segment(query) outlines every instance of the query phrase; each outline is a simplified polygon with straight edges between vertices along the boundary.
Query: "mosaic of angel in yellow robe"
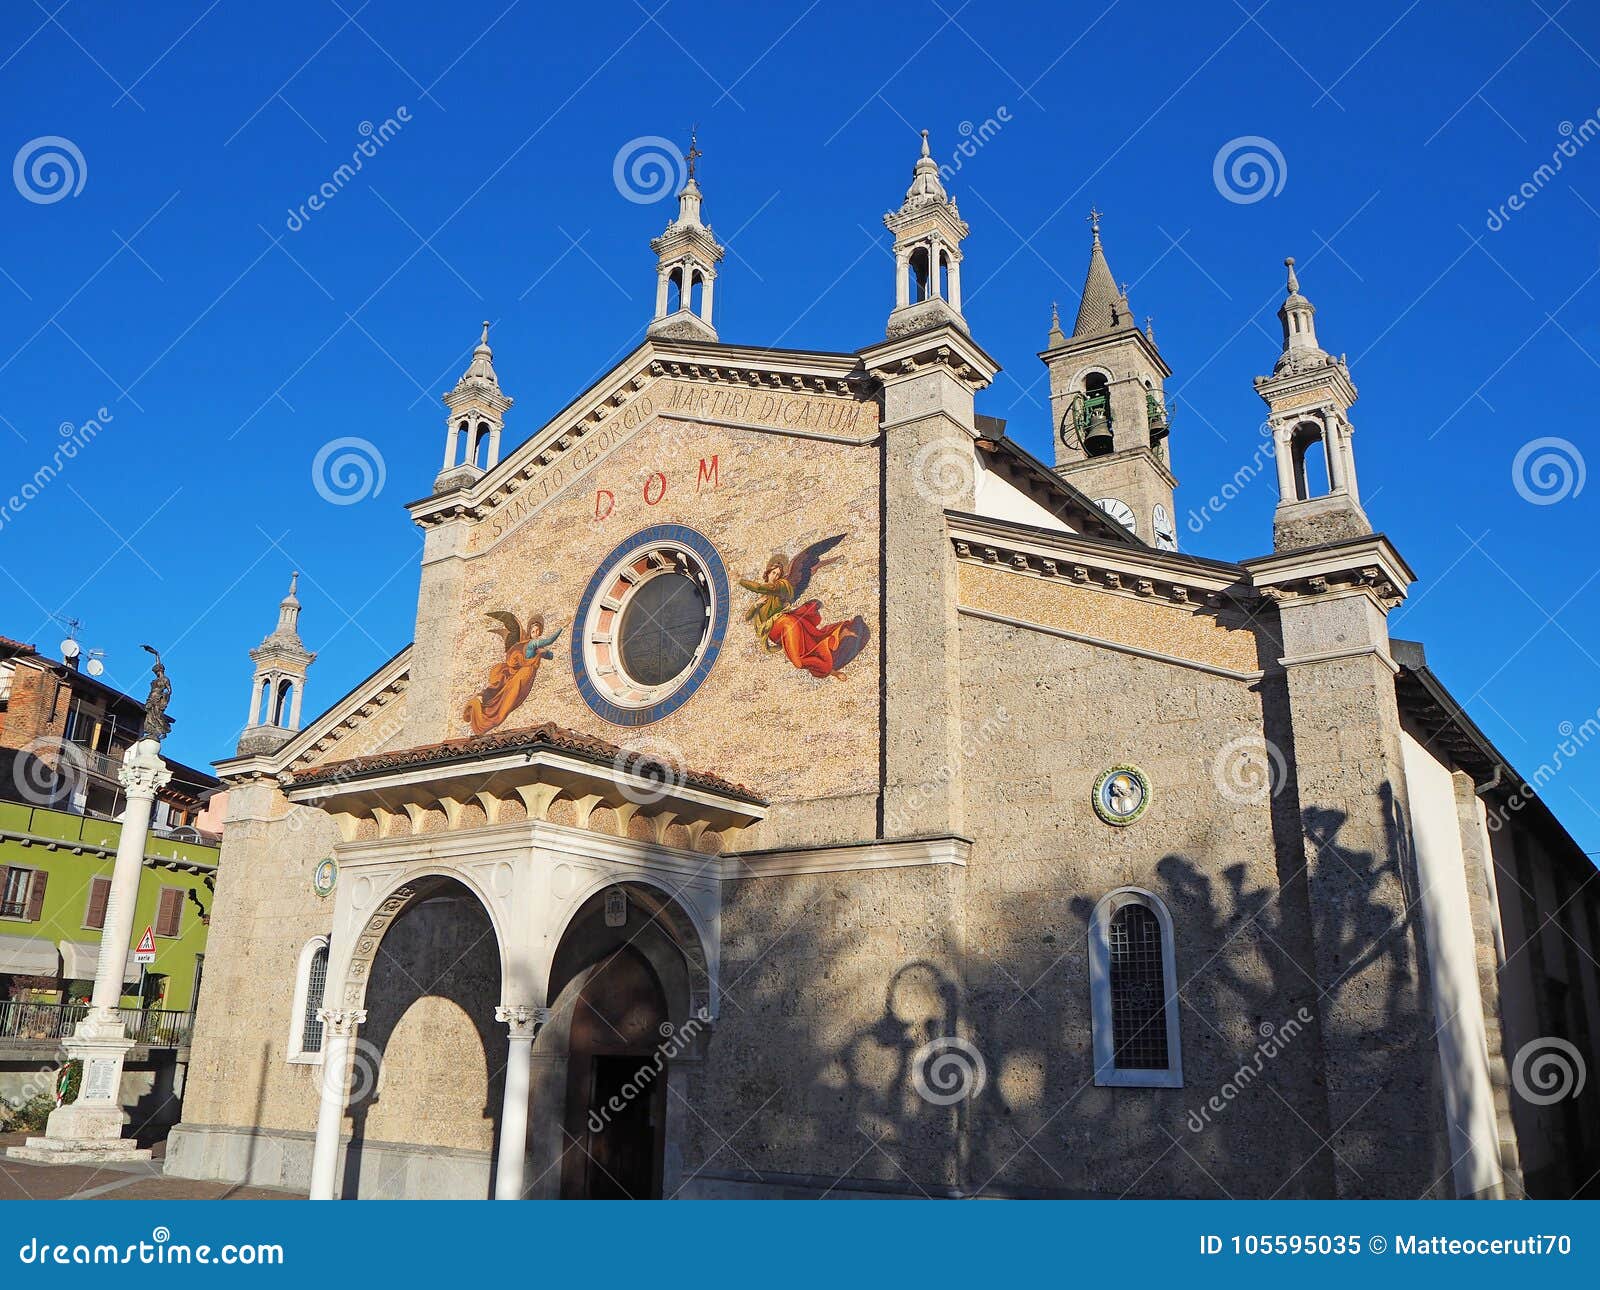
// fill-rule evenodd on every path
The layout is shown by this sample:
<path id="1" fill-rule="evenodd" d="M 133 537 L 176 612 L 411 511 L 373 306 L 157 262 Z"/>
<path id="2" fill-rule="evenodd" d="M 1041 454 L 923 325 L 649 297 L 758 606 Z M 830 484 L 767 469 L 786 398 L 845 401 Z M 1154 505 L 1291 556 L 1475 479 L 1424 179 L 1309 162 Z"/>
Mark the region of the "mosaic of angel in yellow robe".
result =
<path id="1" fill-rule="evenodd" d="M 491 668 L 486 687 L 466 704 L 463 715 L 474 735 L 482 735 L 497 727 L 525 701 L 542 662 L 555 657 L 550 648 L 563 632 L 562 626 L 545 635 L 545 618 L 537 613 L 529 619 L 525 629 L 510 612 L 494 611 L 486 616 L 496 623 L 505 645 L 505 657 Z"/>

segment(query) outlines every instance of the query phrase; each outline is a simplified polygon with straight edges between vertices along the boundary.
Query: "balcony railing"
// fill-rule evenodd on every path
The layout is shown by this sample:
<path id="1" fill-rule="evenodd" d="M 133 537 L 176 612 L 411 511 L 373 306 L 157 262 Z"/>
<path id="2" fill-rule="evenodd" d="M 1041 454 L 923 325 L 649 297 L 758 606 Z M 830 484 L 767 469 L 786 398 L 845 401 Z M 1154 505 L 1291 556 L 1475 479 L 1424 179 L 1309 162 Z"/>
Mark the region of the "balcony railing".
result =
<path id="1" fill-rule="evenodd" d="M 0 1002 L 0 1040 L 59 1041 L 68 1038 L 76 1025 L 90 1011 L 87 1004 L 52 1004 L 12 1000 Z M 129 1037 L 138 1045 L 153 1047 L 183 1047 L 189 1044 L 194 1018 L 194 1013 L 160 1009 L 118 1008 L 119 1014 Z"/>

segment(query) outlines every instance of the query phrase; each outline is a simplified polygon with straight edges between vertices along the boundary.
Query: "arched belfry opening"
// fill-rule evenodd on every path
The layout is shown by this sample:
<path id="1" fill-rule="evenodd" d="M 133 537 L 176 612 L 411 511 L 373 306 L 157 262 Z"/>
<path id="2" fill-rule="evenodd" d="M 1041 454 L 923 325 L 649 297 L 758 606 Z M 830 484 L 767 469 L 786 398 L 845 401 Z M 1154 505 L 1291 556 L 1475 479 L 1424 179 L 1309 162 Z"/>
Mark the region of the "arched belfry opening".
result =
<path id="1" fill-rule="evenodd" d="M 1329 494 L 1331 487 L 1323 427 L 1316 422 L 1304 421 L 1294 427 L 1290 436 L 1290 450 L 1296 499 L 1302 501 Z"/>

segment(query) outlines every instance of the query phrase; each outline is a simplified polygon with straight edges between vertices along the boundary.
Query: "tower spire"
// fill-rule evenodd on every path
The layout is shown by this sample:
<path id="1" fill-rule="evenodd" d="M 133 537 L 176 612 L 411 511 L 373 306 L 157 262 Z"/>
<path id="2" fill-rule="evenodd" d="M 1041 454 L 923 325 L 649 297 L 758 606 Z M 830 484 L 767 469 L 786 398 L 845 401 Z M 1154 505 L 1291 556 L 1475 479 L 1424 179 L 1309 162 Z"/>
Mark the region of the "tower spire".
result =
<path id="1" fill-rule="evenodd" d="M 277 625 L 249 655 L 254 665 L 248 721 L 238 742 L 237 751 L 240 756 L 271 754 L 288 741 L 300 727 L 303 690 L 307 672 L 316 655 L 305 648 L 297 629 L 301 604 L 297 595 L 298 572 L 293 572 L 287 593 L 279 603 Z"/>
<path id="2" fill-rule="evenodd" d="M 1295 258 L 1291 256 L 1284 260 L 1287 275 L 1286 286 L 1286 297 L 1279 311 L 1284 337 L 1283 353 L 1278 362 L 1279 369 L 1296 364 L 1327 358 L 1326 354 L 1318 345 L 1315 328 L 1315 307 L 1300 291 Z"/>
<path id="3" fill-rule="evenodd" d="M 1152 332 L 1136 326 L 1127 284 L 1119 285 L 1109 266 L 1102 238 L 1103 212 L 1092 206 L 1086 217 L 1091 233 L 1088 265 L 1074 327 L 1069 337 L 1055 324 L 1041 357 L 1049 372 L 1052 419 L 1056 438 L 1055 470 L 1150 546 L 1176 550 L 1176 530 L 1173 522 L 1176 481 L 1171 469 L 1170 428 L 1163 383 L 1172 373 L 1154 343 Z"/>
<path id="4" fill-rule="evenodd" d="M 280 603 L 278 624 L 272 636 L 292 639 L 294 643 L 299 643 L 297 625 L 301 604 L 296 595 L 298 576 L 298 571 L 292 573 L 288 593 Z"/>
<path id="5" fill-rule="evenodd" d="M 960 243 L 969 230 L 945 188 L 937 162 L 933 159 L 927 130 L 922 130 L 919 155 L 900 208 L 883 216 L 885 224 L 895 236 L 896 304 L 890 315 L 887 334 L 891 338 L 945 324 L 967 329 L 961 312 Z"/>
<path id="6" fill-rule="evenodd" d="M 697 179 L 697 163 L 704 153 L 698 149 L 696 132 L 692 130 L 690 147 L 685 154 L 686 178 L 678 194 L 678 215 L 650 245 L 658 257 L 655 313 L 647 334 L 658 337 L 672 337 L 714 342 L 718 339 L 713 322 L 713 292 L 717 265 L 725 252 L 701 217 L 702 192 Z"/>
<path id="7" fill-rule="evenodd" d="M 1280 497 L 1274 516 L 1274 546 L 1277 551 L 1296 550 L 1365 535 L 1373 530 L 1360 502 L 1352 440 L 1354 428 L 1347 413 L 1359 395 L 1343 359 L 1333 357 L 1319 346 L 1315 328 L 1315 308 L 1301 290 L 1294 257 L 1285 260 L 1286 297 L 1278 312 L 1283 331 L 1283 347 L 1270 376 L 1256 377 L 1255 388 L 1268 407 L 1268 423 L 1273 433 Z M 1319 444 L 1324 471 L 1308 470 L 1308 454 Z"/>
<path id="8" fill-rule="evenodd" d="M 1073 335 L 1078 338 L 1104 333 L 1130 324 L 1130 316 L 1127 310 L 1125 289 L 1120 291 L 1106 259 L 1100 236 L 1101 212 L 1092 208 L 1088 218 L 1092 229 L 1091 254 Z"/>
<path id="9" fill-rule="evenodd" d="M 1047 339 L 1047 348 L 1053 348 L 1058 345 L 1065 343 L 1066 338 L 1061 328 L 1057 302 L 1052 301 L 1051 310 L 1051 323 Z"/>
<path id="10" fill-rule="evenodd" d="M 490 322 L 485 320 L 469 364 L 453 389 L 441 397 L 447 408 L 447 436 L 442 468 L 435 481 L 435 493 L 446 492 L 470 484 L 498 463 L 505 414 L 515 401 L 501 391 L 489 341 Z"/>

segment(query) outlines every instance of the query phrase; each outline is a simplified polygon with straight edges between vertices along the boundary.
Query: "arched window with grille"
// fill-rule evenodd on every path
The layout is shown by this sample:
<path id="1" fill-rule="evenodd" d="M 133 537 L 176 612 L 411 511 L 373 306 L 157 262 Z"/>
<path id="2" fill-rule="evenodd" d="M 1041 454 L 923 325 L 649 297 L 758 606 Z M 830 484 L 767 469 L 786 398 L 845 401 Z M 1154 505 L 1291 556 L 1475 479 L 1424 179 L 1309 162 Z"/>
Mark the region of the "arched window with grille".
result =
<path id="1" fill-rule="evenodd" d="M 1153 894 L 1134 887 L 1109 892 L 1096 906 L 1091 921 L 1089 954 L 1095 1083 L 1103 1086 L 1182 1087 L 1178 988 L 1171 918 L 1164 904 Z"/>
<path id="2" fill-rule="evenodd" d="M 317 936 L 307 942 L 300 954 L 295 977 L 295 987 L 290 1014 L 290 1030 L 287 1060 L 293 1063 L 320 1063 L 322 1059 L 323 1025 L 316 1013 L 323 1007 L 328 973 L 329 941 L 327 936 Z"/>

